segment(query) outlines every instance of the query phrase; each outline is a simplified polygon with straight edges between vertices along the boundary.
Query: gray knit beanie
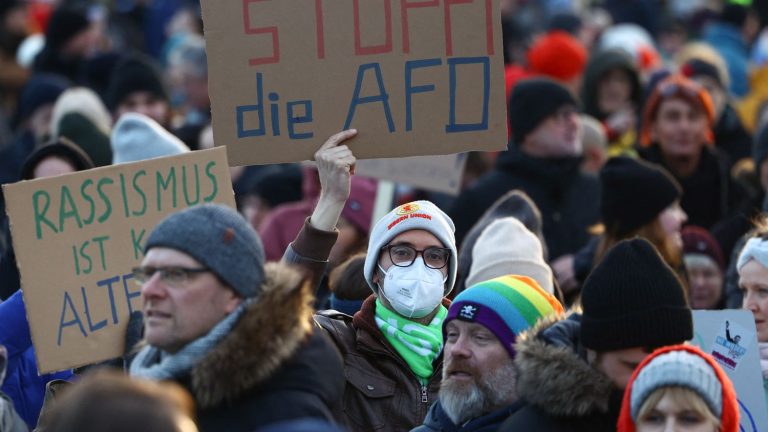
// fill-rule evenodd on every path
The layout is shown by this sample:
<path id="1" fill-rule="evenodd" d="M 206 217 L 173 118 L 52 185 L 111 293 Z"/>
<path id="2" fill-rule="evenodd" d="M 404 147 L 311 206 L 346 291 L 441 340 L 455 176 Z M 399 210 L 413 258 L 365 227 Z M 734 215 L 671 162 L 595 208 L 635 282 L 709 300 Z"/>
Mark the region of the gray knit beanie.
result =
<path id="1" fill-rule="evenodd" d="M 240 295 L 246 298 L 258 296 L 265 277 L 264 272 L 265 257 L 262 243 L 258 235 L 242 216 L 233 209 L 221 204 L 205 204 L 191 207 L 169 215 L 156 226 L 147 240 L 144 251 L 145 255 L 152 247 L 166 247 L 178 250 L 191 256 L 214 273 Z"/>
<path id="2" fill-rule="evenodd" d="M 717 418 L 721 417 L 723 405 L 722 385 L 713 369 L 702 357 L 687 351 L 678 350 L 662 354 L 651 360 L 640 372 L 632 385 L 630 404 L 632 418 L 636 421 L 640 410 L 646 399 L 658 388 L 674 386 L 690 389 L 702 398 L 712 412 Z"/>

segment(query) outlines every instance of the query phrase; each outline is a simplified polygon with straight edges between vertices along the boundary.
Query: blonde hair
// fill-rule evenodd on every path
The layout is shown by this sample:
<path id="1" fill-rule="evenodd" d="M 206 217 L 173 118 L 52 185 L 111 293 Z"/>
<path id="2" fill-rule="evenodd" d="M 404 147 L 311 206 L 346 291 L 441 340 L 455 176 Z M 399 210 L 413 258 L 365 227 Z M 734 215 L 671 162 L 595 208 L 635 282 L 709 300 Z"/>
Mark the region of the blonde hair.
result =
<path id="1" fill-rule="evenodd" d="M 669 396 L 673 403 L 682 409 L 692 411 L 703 417 L 706 421 L 714 426 L 716 430 L 719 430 L 722 421 L 713 414 L 704 400 L 695 392 L 687 388 L 674 386 L 669 387 L 660 387 L 650 394 L 643 403 L 638 413 L 635 423 L 636 425 L 653 410 L 664 396 Z"/>

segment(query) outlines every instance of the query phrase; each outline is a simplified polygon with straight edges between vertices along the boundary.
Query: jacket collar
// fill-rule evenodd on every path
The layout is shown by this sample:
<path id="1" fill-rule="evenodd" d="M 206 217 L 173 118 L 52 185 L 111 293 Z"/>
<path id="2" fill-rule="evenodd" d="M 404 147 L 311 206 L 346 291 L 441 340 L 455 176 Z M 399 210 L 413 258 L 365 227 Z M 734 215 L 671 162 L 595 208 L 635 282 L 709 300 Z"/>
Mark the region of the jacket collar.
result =
<path id="1" fill-rule="evenodd" d="M 312 331 L 311 323 L 313 312 L 312 306 L 313 299 L 312 288 L 299 272 L 281 263 L 267 263 L 265 267 L 266 281 L 258 298 L 250 304 L 232 331 L 213 348 L 191 371 L 191 387 L 197 403 L 203 408 L 215 406 L 223 402 L 236 399 L 265 381 L 288 359 L 296 352 Z"/>
<path id="2" fill-rule="evenodd" d="M 510 142 L 507 150 L 499 154 L 496 163 L 496 169 L 533 180 L 545 185 L 552 185 L 558 187 L 562 187 L 569 184 L 573 181 L 573 177 L 579 174 L 582 157 L 569 157 L 547 158 L 534 157 L 522 151 L 516 143 Z"/>
<path id="3" fill-rule="evenodd" d="M 498 409 L 479 417 L 470 420 L 462 425 L 455 425 L 445 412 L 439 400 L 432 405 L 424 423 L 424 424 L 434 430 L 445 432 L 476 431 L 496 431 L 502 423 L 519 409 L 525 405 L 523 401 L 518 401 L 506 407 Z"/>
<path id="4" fill-rule="evenodd" d="M 514 364 L 518 369 L 518 393 L 521 398 L 552 416 L 565 417 L 580 417 L 595 413 L 607 413 L 613 406 L 612 394 L 617 392 L 609 378 L 588 364 L 586 358 L 586 353 L 579 340 L 580 326 L 580 315 L 574 313 L 567 317 L 551 317 L 541 321 L 535 327 L 520 335 L 515 346 L 517 353 Z"/>

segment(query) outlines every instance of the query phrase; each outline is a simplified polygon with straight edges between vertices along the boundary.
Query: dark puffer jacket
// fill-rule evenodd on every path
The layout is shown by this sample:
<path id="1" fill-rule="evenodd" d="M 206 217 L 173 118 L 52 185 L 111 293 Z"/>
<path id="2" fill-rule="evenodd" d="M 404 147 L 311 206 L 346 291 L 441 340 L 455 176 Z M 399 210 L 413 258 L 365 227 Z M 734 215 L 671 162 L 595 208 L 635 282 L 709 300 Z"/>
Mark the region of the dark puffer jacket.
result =
<path id="1" fill-rule="evenodd" d="M 499 431 L 509 432 L 524 431 L 582 431 L 586 432 L 615 431 L 620 409 L 623 392 L 615 387 L 609 378 L 588 364 L 586 358 L 586 351 L 580 342 L 580 315 L 574 314 L 567 318 L 551 318 L 540 322 L 537 326 L 521 335 L 515 346 L 517 353 L 515 364 L 519 372 L 517 387 L 519 395 L 527 404 L 503 423 Z"/>
<path id="2" fill-rule="evenodd" d="M 580 173 L 580 158 L 536 158 L 528 155 L 519 150 L 516 145 L 510 143 L 510 148 L 499 156 L 494 170 L 479 179 L 458 197 L 449 214 L 455 224 L 457 243 L 461 243 L 464 237 L 483 214 L 500 197 L 510 190 L 519 189 L 525 192 L 541 211 L 543 232 L 549 254 L 550 260 L 578 251 L 589 239 L 588 228 L 599 222 L 600 185 L 596 176 Z"/>
<path id="3" fill-rule="evenodd" d="M 640 151 L 640 156 L 646 160 L 661 165 L 671 173 L 683 188 L 683 195 L 680 202 L 681 206 L 688 216 L 688 224 L 695 225 L 710 229 L 717 223 L 732 215 L 741 205 L 746 195 L 743 189 L 733 181 L 728 170 L 727 158 L 717 150 L 707 147 L 703 148 L 699 164 L 694 173 L 685 178 L 678 177 L 666 163 L 658 143 Z"/>

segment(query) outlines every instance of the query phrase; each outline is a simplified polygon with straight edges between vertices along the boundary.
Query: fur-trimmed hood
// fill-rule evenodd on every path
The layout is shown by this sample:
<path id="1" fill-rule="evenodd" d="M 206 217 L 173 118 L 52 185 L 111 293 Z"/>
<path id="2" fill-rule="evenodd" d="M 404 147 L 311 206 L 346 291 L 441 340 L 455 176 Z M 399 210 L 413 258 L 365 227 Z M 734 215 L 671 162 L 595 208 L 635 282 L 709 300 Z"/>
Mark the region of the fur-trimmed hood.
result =
<path id="1" fill-rule="evenodd" d="M 262 384 L 296 353 L 312 332 L 311 322 L 314 310 L 312 306 L 314 299 L 312 288 L 299 271 L 281 263 L 266 263 L 265 268 L 266 278 L 259 296 L 250 304 L 231 332 L 218 343 L 191 371 L 191 390 L 196 401 L 201 408 L 207 408 L 235 400 L 250 390 Z"/>
<path id="2" fill-rule="evenodd" d="M 557 417 L 581 417 L 591 414 L 608 412 L 614 387 L 609 378 L 588 364 L 585 348 L 580 344 L 580 313 L 574 312 L 567 316 L 550 317 L 541 321 L 533 328 L 519 336 L 515 346 L 517 354 L 514 363 L 518 370 L 517 386 L 519 396 L 530 404 L 537 407 L 549 415 Z"/>

